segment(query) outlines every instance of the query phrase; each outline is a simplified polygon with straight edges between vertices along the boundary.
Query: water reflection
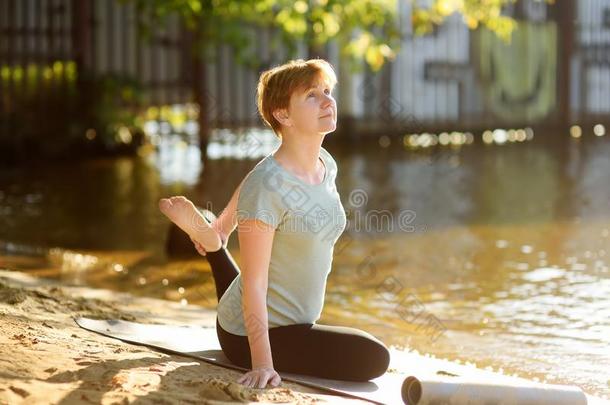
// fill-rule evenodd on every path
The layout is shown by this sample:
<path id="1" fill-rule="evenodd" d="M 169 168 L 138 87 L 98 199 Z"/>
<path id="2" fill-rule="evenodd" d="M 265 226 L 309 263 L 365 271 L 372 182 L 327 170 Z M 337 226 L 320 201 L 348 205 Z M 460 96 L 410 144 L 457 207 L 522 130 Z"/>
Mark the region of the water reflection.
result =
<path id="1" fill-rule="evenodd" d="M 176 135 L 164 137 L 158 142 L 157 147 L 158 152 L 150 155 L 149 160 L 156 168 L 159 174 L 161 183 L 166 184 L 183 183 L 189 186 L 195 185 L 198 181 L 202 168 L 202 163 L 200 150 L 196 145 L 187 143 L 180 137 Z"/>
<path id="2" fill-rule="evenodd" d="M 606 370 L 610 369 L 610 281 L 607 256 L 610 251 L 610 192 L 605 181 L 610 173 L 610 143 L 604 139 L 570 139 L 548 145 L 541 136 L 531 142 L 500 147 L 477 144 L 457 150 L 447 149 L 414 153 L 373 143 L 343 149 L 334 143 L 324 144 L 340 165 L 337 186 L 351 223 L 372 210 L 390 212 L 394 221 L 405 211 L 415 212 L 411 232 L 396 227 L 376 230 L 349 226 L 337 245 L 333 270 L 328 281 L 327 299 L 321 323 L 339 323 L 365 328 L 392 344 L 552 382 L 578 384 L 591 393 L 608 394 Z M 277 145 L 273 138 L 260 141 L 242 136 L 243 144 L 231 145 L 237 138 L 224 133 L 212 147 L 208 167 L 202 166 L 195 153 L 169 142 L 158 155 L 133 159 L 97 160 L 84 163 L 0 173 L 0 266 L 61 278 L 67 282 L 87 284 L 215 307 L 216 301 L 211 275 L 206 260 L 168 260 L 163 253 L 168 223 L 157 210 L 158 197 L 183 194 L 218 213 L 248 170 Z M 431 326 L 423 326 L 413 310 L 416 306 L 422 317 L 434 316 L 443 328 L 437 339 L 431 339 Z M 364 204 L 349 200 L 354 189 L 364 192 Z M 239 263 L 239 251 L 234 236 L 229 246 Z M 259 156 L 248 160 L 237 160 L 234 156 Z"/>

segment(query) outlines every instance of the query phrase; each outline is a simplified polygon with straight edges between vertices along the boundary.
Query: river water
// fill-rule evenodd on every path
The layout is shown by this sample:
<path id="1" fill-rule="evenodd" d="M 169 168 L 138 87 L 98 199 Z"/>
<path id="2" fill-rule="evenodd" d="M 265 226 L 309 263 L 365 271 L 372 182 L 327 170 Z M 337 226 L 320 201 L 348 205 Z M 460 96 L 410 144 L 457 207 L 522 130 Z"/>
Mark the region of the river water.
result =
<path id="1" fill-rule="evenodd" d="M 342 146 L 340 141 L 324 144 L 338 163 L 337 187 L 348 216 L 348 226 L 336 246 L 321 322 L 365 328 L 388 344 L 542 381 L 576 384 L 589 393 L 610 396 L 610 138 L 535 140 L 523 143 L 491 146 L 480 144 L 422 152 L 407 151 L 396 140 L 383 147 L 375 142 Z M 215 307 L 213 280 L 205 258 L 169 258 L 165 250 L 169 222 L 157 210 L 158 198 L 182 194 L 218 213 L 248 170 L 277 145 L 263 141 L 249 158 L 242 157 L 244 149 L 233 144 L 212 144 L 209 151 L 212 159 L 203 167 L 197 149 L 175 139 L 162 144 L 160 150 L 132 158 L 100 159 L 0 171 L 0 266 L 75 283 Z M 237 237 L 233 234 L 228 246 L 239 263 Z"/>

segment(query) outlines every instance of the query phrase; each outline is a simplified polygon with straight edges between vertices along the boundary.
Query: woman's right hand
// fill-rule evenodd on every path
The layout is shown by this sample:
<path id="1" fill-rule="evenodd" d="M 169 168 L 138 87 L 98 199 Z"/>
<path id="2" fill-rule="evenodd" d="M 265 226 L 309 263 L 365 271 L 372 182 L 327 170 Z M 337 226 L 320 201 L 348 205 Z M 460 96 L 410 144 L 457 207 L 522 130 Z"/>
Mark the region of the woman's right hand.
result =
<path id="1" fill-rule="evenodd" d="M 271 367 L 258 367 L 260 368 L 255 368 L 250 371 L 246 373 L 237 380 L 238 383 L 243 383 L 245 386 L 253 388 L 266 388 L 268 382 L 272 387 L 276 387 L 281 383 L 281 378 L 279 374 Z"/>
<path id="2" fill-rule="evenodd" d="M 216 222 L 215 222 L 211 224 L 211 227 L 216 230 L 221 240 L 222 246 L 225 247 L 227 246 L 227 235 L 225 235 L 216 225 L 215 227 Z M 207 253 L 204 247 L 198 242 L 191 238 L 191 240 L 193 243 L 195 248 L 200 255 L 205 256 L 206 256 Z"/>

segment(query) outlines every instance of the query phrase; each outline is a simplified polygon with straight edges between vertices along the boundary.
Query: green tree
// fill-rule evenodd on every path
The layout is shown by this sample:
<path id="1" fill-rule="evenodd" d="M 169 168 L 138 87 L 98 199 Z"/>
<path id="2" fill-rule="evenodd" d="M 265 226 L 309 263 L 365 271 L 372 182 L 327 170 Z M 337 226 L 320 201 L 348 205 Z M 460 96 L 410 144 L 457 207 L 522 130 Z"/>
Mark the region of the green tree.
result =
<path id="1" fill-rule="evenodd" d="M 125 2 L 136 2 L 142 33 L 146 36 L 167 22 L 170 15 L 178 15 L 182 21 L 194 34 L 196 66 L 200 71 L 206 67 L 201 58 L 213 58 L 217 43 L 230 45 L 238 62 L 255 67 L 264 62 L 249 48 L 254 28 L 263 27 L 274 30 L 276 34 L 272 36 L 272 48 L 282 44 L 288 49 L 290 55 L 295 56 L 297 41 L 304 40 L 309 47 L 311 56 L 322 55 L 321 46 L 331 40 L 338 41 L 343 58 L 350 62 L 365 61 L 372 71 L 379 71 L 386 61 L 393 59 L 398 51 L 405 27 L 401 27 L 398 13 L 399 1 L 409 2 L 411 6 L 411 29 L 417 35 L 423 35 L 433 30 L 434 26 L 442 24 L 447 17 L 455 13 L 460 13 L 469 28 L 485 26 L 507 41 L 518 24 L 515 20 L 501 14 L 502 8 L 517 0 L 433 0 L 430 7 L 422 7 L 418 0 L 211 0 L 121 0 Z M 201 105 L 200 111 L 206 111 L 204 82 L 200 80 L 194 86 L 199 89 L 197 102 Z M 200 114 L 200 131 L 202 135 L 202 148 L 206 146 L 206 135 L 209 129 L 206 114 Z M 361 63 L 351 63 L 352 70 L 356 71 L 362 68 Z M 538 0 L 550 2 L 554 0 Z"/>
<path id="2" fill-rule="evenodd" d="M 188 28 L 196 34 L 197 43 L 204 55 L 213 56 L 213 46 L 219 43 L 232 45 L 238 60 L 246 64 L 255 65 L 261 62 L 256 54 L 246 54 L 252 36 L 249 28 L 265 27 L 278 29 L 272 45 L 278 46 L 280 40 L 294 56 L 297 41 L 304 39 L 314 50 L 334 38 L 340 42 L 342 54 L 352 61 L 365 60 L 373 71 L 379 70 L 387 60 L 393 59 L 400 45 L 401 29 L 398 23 L 397 13 L 400 0 L 182 0 L 121 0 L 125 2 L 135 2 L 144 23 L 142 27 L 145 35 L 167 21 L 167 17 L 173 14 L 178 15 Z M 511 33 L 517 26 L 517 21 L 501 14 L 503 7 L 517 0 L 433 0 L 431 7 L 423 7 L 418 0 L 402 0 L 411 4 L 412 28 L 415 35 L 423 35 L 432 31 L 435 26 L 442 24 L 447 17 L 455 13 L 461 14 L 465 23 L 471 30 L 483 25 L 505 40 L 510 40 Z M 554 0 L 538 0 L 552 3 Z"/>

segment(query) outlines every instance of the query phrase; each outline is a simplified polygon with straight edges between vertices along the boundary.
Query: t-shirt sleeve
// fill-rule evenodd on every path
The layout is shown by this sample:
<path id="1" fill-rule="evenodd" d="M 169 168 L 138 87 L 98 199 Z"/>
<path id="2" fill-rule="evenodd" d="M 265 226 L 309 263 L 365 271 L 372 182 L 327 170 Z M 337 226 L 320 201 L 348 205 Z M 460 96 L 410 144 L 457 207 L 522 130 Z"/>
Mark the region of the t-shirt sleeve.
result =
<path id="1" fill-rule="evenodd" d="M 236 214 L 238 223 L 248 219 L 257 219 L 270 225 L 275 229 L 279 226 L 287 210 L 282 198 L 281 191 L 273 186 L 273 179 L 267 178 L 273 175 L 262 170 L 256 170 L 249 173 L 243 183 L 239 193 Z"/>

